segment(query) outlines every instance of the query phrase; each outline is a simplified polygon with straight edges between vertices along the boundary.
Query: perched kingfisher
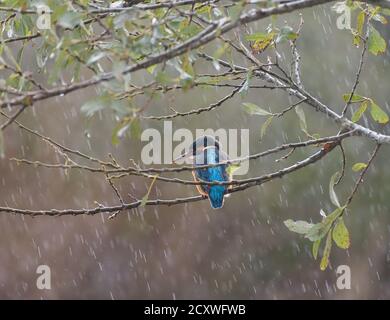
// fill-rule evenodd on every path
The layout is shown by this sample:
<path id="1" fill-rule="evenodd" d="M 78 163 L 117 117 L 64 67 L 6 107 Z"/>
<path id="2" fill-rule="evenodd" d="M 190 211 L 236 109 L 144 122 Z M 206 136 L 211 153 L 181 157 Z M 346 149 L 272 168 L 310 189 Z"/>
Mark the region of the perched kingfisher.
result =
<path id="1" fill-rule="evenodd" d="M 227 154 L 221 150 L 219 142 L 213 137 L 208 135 L 204 135 L 194 141 L 187 151 L 175 160 L 186 158 L 192 158 L 194 167 L 220 163 L 228 160 Z M 195 181 L 199 182 L 206 181 L 204 182 L 224 181 L 228 182 L 231 181 L 231 177 L 227 171 L 228 164 L 222 164 L 219 166 L 214 166 L 212 167 L 195 169 L 192 173 Z M 227 185 L 196 185 L 199 193 L 208 197 L 211 203 L 211 207 L 215 209 L 222 208 L 224 201 L 224 197 L 230 187 Z"/>

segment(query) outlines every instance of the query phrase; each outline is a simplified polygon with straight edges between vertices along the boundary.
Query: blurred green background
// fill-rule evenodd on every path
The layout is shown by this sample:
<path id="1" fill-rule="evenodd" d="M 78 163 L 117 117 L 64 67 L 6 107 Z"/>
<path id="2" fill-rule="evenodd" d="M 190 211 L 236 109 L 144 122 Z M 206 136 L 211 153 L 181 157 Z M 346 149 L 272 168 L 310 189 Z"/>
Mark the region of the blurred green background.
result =
<path id="1" fill-rule="evenodd" d="M 345 252 L 333 246 L 330 268 L 323 272 L 311 256 L 311 242 L 287 230 L 282 221 L 287 219 L 320 221 L 320 209 L 330 212 L 333 208 L 328 195 L 329 178 L 341 167 L 341 153 L 336 150 L 316 164 L 283 178 L 233 195 L 226 200 L 223 209 L 216 211 L 205 201 L 170 207 L 148 207 L 122 213 L 112 220 L 107 219 L 108 215 L 33 218 L 1 213 L 0 219 L 0 299 L 30 298 L 125 299 L 129 298 L 198 299 L 224 298 L 229 299 L 301 299 L 390 298 L 390 194 L 388 162 L 390 149 L 384 145 L 344 220 L 351 233 L 351 248 Z M 15 164 L 7 159 L 13 157 L 52 162 L 60 160 L 47 145 L 13 126 L 5 131 L 6 155 L 0 162 L 1 184 L 0 206 L 35 209 L 95 207 L 94 201 L 105 204 L 116 204 L 117 200 L 103 176 L 77 171 L 68 172 Z M 306 89 L 339 113 L 343 106 L 342 95 L 351 90 L 361 51 L 353 47 L 351 32 L 336 29 L 337 15 L 326 5 L 302 11 L 305 22 L 298 45 L 302 58 L 302 77 Z M 22 115 L 21 122 L 68 146 L 103 159 L 111 152 L 121 164 L 128 165 L 130 157 L 138 161 L 144 143 L 125 137 L 118 146 L 111 145 L 111 134 L 116 122 L 110 110 L 90 119 L 80 112 L 80 105 L 97 94 L 93 88 L 39 103 Z M 238 96 L 212 112 L 174 120 L 174 129 L 183 128 L 250 128 L 250 152 L 258 152 L 279 144 L 304 139 L 294 112 L 274 121 L 261 142 L 259 129 L 265 118 L 247 115 L 241 107 L 242 102 L 252 102 L 279 112 L 289 104 L 289 97 L 282 91 L 250 90 L 245 98 Z M 389 54 L 377 57 L 369 54 L 357 92 L 374 99 L 389 113 Z M 180 111 L 206 106 L 227 94 L 229 90 L 197 88 L 185 93 L 170 92 L 152 103 L 148 110 L 149 114 L 168 114 L 170 104 Z M 351 138 L 345 144 L 347 163 L 346 179 L 336 188 L 341 200 L 348 195 L 357 176 L 350 168 L 356 162 L 365 162 L 374 146 L 367 138 Z M 287 160 L 275 163 L 280 154 L 251 162 L 249 176 L 261 175 L 303 158 L 317 149 L 313 147 L 297 151 Z M 310 132 L 325 135 L 337 134 L 338 129 L 328 118 L 304 105 Z M 197 194 L 195 187 L 157 183 L 150 197 L 166 199 Z M 149 182 L 134 177 L 121 180 L 117 187 L 129 203 L 128 192 L 140 198 L 146 193 Z M 36 286 L 36 268 L 42 264 L 49 265 L 52 273 L 52 290 L 38 290 Z M 351 290 L 337 290 L 336 285 L 336 270 L 338 265 L 348 265 L 351 269 Z M 278 17 L 275 23 L 282 27 L 286 21 L 294 27 L 299 23 L 298 12 Z M 264 31 L 271 19 L 247 26 L 251 32 Z M 363 124 L 390 135 L 390 128 L 374 125 L 370 118 L 364 118 Z M 289 65 L 290 49 L 287 44 L 279 48 L 285 65 Z M 162 128 L 163 122 L 142 121 L 142 128 Z M 388 26 L 377 25 L 378 31 L 389 40 Z M 198 70 L 214 72 L 209 65 L 198 63 Z M 30 54 L 29 70 L 35 63 L 34 56 Z M 140 82 L 146 81 L 143 74 L 137 74 Z M 191 178 L 189 172 L 179 177 Z M 145 99 L 138 99 L 139 104 L 145 103 Z M 240 57 L 236 62 L 246 64 Z"/>

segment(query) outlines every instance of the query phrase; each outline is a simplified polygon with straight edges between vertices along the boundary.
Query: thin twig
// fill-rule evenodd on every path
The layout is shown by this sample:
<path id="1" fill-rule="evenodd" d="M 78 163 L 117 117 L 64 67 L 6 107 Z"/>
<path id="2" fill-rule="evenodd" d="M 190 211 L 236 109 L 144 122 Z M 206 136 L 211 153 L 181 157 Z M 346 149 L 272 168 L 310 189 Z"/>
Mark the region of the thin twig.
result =
<path id="1" fill-rule="evenodd" d="M 379 150 L 381 146 L 380 144 L 377 144 L 367 163 L 366 167 L 362 170 L 358 178 L 355 183 L 354 187 L 346 202 L 345 207 L 348 207 L 349 205 L 352 201 L 359 187 L 363 181 L 363 179 L 368 170 L 376 156 L 377 156 Z"/>

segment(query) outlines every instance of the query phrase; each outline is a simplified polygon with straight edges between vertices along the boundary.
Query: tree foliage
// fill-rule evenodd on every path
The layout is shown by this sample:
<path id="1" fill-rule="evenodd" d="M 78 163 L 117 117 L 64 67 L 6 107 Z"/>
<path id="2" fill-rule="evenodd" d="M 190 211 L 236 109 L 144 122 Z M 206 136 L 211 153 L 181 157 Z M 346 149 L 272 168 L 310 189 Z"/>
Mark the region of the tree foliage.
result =
<path id="1" fill-rule="evenodd" d="M 155 181 L 196 186 L 196 182 L 170 177 L 169 174 L 192 170 L 192 167 L 142 168 L 134 164 L 121 166 L 112 156 L 107 160 L 97 159 L 62 145 L 33 129 L 28 128 L 18 121 L 18 116 L 27 109 L 39 105 L 40 101 L 95 87 L 97 95 L 78 106 L 84 117 L 92 117 L 104 110 L 114 114 L 116 123 L 111 140 L 117 146 L 125 135 L 138 140 L 144 119 L 160 120 L 195 116 L 218 108 L 235 95 L 241 95 L 243 110 L 261 122 L 259 134 L 262 138 L 274 121 L 290 112 L 296 112 L 296 123 L 308 140 L 285 144 L 244 158 L 227 161 L 233 167 L 244 161 L 250 161 L 286 150 L 285 160 L 295 149 L 316 146 L 316 152 L 303 160 L 265 175 L 227 182 L 232 186 L 230 193 L 242 192 L 251 187 L 265 183 L 303 168 L 320 160 L 335 149 L 342 150 L 342 141 L 355 135 L 376 142 L 376 147 L 369 159 L 354 164 L 352 168 L 358 175 L 351 194 L 344 200 L 338 196 L 336 187 L 345 176 L 345 156 L 340 171 L 330 177 L 329 199 L 334 211 L 327 213 L 321 211 L 322 221 L 316 222 L 285 220 L 288 229 L 303 236 L 312 242 L 314 259 L 322 253 L 320 265 L 322 271 L 327 268 L 333 241 L 340 249 L 349 249 L 351 238 L 343 217 L 381 145 L 390 143 L 390 137 L 370 129 L 361 123 L 362 116 L 369 112 L 372 121 L 385 126 L 390 118 L 373 97 L 367 97 L 358 85 L 367 54 L 379 56 L 387 51 L 386 41 L 378 30 L 378 25 L 388 23 L 390 8 L 388 1 L 346 1 L 334 3 L 333 16 L 349 11 L 354 20 L 352 27 L 344 32 L 350 33 L 351 45 L 362 51 L 351 91 L 343 95 L 344 107 L 334 107 L 326 105 L 306 90 L 300 74 L 301 60 L 298 49 L 301 31 L 305 26 L 299 10 L 326 3 L 321 0 L 291 1 L 225 1 L 214 0 L 112 1 L 7 0 L 1 1 L 0 86 L 0 105 L 4 121 L 1 126 L 0 153 L 2 157 L 7 156 L 6 142 L 2 133 L 9 125 L 15 125 L 46 142 L 62 156 L 62 162 L 52 164 L 26 159 L 10 159 L 21 163 L 64 170 L 79 169 L 103 175 L 118 197 L 119 204 L 88 209 L 47 209 L 38 211 L 1 206 L 0 211 L 28 215 L 68 215 L 110 213 L 112 218 L 123 211 L 142 206 L 172 205 L 202 200 L 205 196 L 171 199 L 149 199 Z M 185 112 L 172 107 L 168 113 L 164 110 L 152 110 L 137 104 L 136 97 L 143 96 L 151 100 L 157 99 L 169 91 L 188 92 L 197 87 L 222 87 L 232 89 L 227 96 L 211 104 Z M 279 113 L 245 99 L 249 90 L 278 90 L 288 93 L 295 102 L 290 103 Z M 125 176 L 140 176 L 149 181 L 148 193 L 141 199 L 126 204 L 113 182 Z M 310 131 L 315 127 L 307 124 L 305 108 L 313 108 L 339 126 L 339 131 L 328 137 Z M 292 25 L 278 25 L 271 17 L 296 11 L 296 23 Z M 282 64 L 278 49 L 282 44 L 291 48 L 291 62 L 289 68 Z M 270 23 L 264 30 L 248 31 L 248 24 L 269 18 Z M 40 29 L 37 21 L 46 17 L 50 20 L 48 28 Z M 202 73 L 201 64 L 209 66 L 210 73 Z M 80 158 L 88 164 L 79 163 Z"/>

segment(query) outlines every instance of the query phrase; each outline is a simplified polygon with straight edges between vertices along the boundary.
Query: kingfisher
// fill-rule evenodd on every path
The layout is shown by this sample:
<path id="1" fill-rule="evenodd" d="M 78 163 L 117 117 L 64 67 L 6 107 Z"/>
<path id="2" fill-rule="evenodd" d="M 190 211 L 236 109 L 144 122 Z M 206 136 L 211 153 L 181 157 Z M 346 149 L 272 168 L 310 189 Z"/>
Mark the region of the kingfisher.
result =
<path id="1" fill-rule="evenodd" d="M 204 135 L 195 140 L 185 152 L 175 160 L 187 158 L 192 159 L 194 168 L 201 166 L 220 163 L 228 160 L 227 154 L 221 150 L 220 143 L 213 137 L 209 135 Z M 219 166 L 214 166 L 206 168 L 199 168 L 192 171 L 194 181 L 199 182 L 229 182 L 232 178 L 227 169 L 230 164 L 222 164 Z M 197 189 L 200 194 L 208 197 L 212 208 L 217 209 L 222 208 L 224 202 L 224 198 L 229 189 L 228 185 L 201 185 L 196 185 Z"/>

